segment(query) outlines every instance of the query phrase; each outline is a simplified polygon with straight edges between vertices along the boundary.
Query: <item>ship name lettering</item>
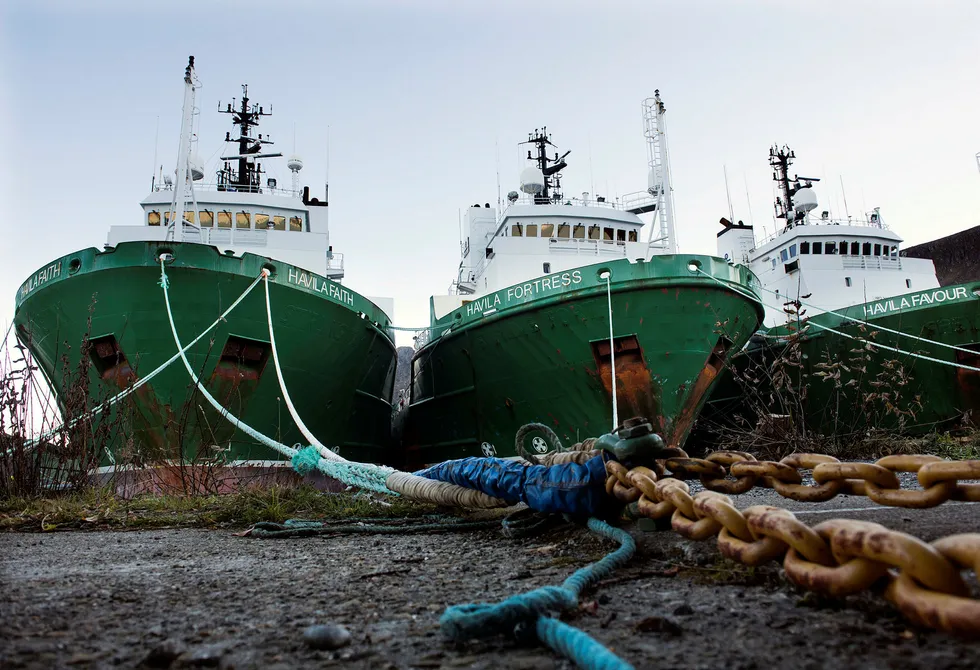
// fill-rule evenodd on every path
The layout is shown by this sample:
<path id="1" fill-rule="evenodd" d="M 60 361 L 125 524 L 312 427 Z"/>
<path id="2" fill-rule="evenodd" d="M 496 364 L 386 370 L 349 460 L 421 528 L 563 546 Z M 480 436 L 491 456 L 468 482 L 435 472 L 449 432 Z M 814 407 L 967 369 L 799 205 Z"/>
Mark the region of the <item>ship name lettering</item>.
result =
<path id="1" fill-rule="evenodd" d="M 531 281 L 507 289 L 506 297 L 507 301 L 529 299 L 542 292 L 559 290 L 568 286 L 580 284 L 582 280 L 582 276 L 579 270 L 568 272 L 558 273 Z"/>
<path id="2" fill-rule="evenodd" d="M 20 292 L 22 296 L 25 296 L 39 286 L 47 282 L 60 276 L 62 265 L 61 260 L 39 271 L 27 280 L 21 287 Z"/>
<path id="3" fill-rule="evenodd" d="M 899 300 L 895 298 L 863 306 L 865 317 L 877 315 L 908 308 L 956 300 L 969 297 L 965 287 L 955 287 L 917 294 L 910 297 L 903 297 Z"/>
<path id="4" fill-rule="evenodd" d="M 290 267 L 288 275 L 289 282 L 302 286 L 312 291 L 320 293 L 335 301 L 352 306 L 354 305 L 354 300 L 352 292 L 334 283 L 320 278 L 315 275 Z"/>

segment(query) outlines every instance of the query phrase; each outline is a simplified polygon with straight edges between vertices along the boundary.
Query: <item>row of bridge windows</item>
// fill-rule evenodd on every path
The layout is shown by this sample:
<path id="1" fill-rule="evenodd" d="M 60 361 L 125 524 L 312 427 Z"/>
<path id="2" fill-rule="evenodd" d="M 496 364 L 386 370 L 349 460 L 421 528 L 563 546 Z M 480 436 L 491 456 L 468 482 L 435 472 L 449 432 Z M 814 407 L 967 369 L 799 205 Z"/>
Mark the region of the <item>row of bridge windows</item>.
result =
<path id="1" fill-rule="evenodd" d="M 211 210 L 201 209 L 197 218 L 194 211 L 184 211 L 184 220 L 205 227 L 248 229 L 258 229 L 304 231 L 303 218 L 299 216 L 288 217 L 281 215 L 273 215 L 243 211 L 233 212 L 225 210 L 216 212 Z M 147 224 L 151 226 L 160 226 L 162 221 L 169 226 L 172 221 L 172 211 L 166 211 L 162 212 L 154 210 L 147 213 Z"/>
<path id="2" fill-rule="evenodd" d="M 880 243 L 836 241 L 818 242 L 803 241 L 799 243 L 799 254 L 804 255 L 838 254 L 842 255 L 885 256 L 898 257 L 898 247 Z M 784 262 L 797 256 L 797 244 L 792 244 L 787 248 L 780 250 L 780 258 Z M 776 260 L 772 259 L 775 268 Z"/>
<path id="3" fill-rule="evenodd" d="M 638 232 L 634 230 L 617 229 L 595 225 L 589 226 L 587 232 L 585 224 L 570 224 L 564 223 L 556 225 L 552 223 L 528 224 L 514 223 L 511 227 L 511 237 L 535 237 L 565 239 L 583 239 L 624 242 L 628 241 L 633 242 L 638 241 Z"/>

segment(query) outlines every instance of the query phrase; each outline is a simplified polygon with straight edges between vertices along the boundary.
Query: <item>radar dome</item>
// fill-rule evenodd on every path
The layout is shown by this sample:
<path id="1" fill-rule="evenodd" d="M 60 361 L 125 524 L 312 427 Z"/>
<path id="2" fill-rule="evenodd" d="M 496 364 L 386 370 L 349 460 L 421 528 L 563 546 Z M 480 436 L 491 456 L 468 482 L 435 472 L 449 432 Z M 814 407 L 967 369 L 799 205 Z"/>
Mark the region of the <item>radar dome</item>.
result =
<path id="1" fill-rule="evenodd" d="M 200 158 L 197 154 L 192 154 L 188 161 L 190 174 L 193 181 L 198 181 L 203 180 L 204 176 L 203 164 Z"/>
<path id="2" fill-rule="evenodd" d="M 294 154 L 288 158 L 287 163 L 287 167 L 290 171 L 297 172 L 303 169 L 303 161 L 298 155 Z"/>
<path id="3" fill-rule="evenodd" d="M 804 187 L 797 191 L 793 196 L 793 203 L 795 211 L 800 212 L 808 212 L 818 207 L 818 202 L 815 193 L 812 188 Z"/>
<path id="4" fill-rule="evenodd" d="M 529 166 L 522 171 L 520 175 L 520 189 L 525 193 L 535 195 L 541 193 L 544 189 L 544 178 L 541 170 L 534 166 Z"/>

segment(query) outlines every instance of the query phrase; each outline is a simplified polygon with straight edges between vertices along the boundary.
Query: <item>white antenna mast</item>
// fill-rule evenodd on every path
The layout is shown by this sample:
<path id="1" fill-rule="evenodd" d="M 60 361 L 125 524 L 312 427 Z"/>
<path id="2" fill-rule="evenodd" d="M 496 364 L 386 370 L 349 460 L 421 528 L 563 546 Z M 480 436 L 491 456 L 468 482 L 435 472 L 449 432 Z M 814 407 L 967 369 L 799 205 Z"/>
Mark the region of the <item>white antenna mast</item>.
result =
<path id="1" fill-rule="evenodd" d="M 174 225 L 173 240 L 180 243 L 183 239 L 183 214 L 191 175 L 189 167 L 193 129 L 193 116 L 196 88 L 195 82 L 194 57 L 190 55 L 184 78 L 185 90 L 183 108 L 174 197 L 172 201 L 171 212 L 171 219 Z"/>
<path id="2" fill-rule="evenodd" d="M 726 195 L 728 204 L 729 212 L 729 219 L 731 223 L 735 224 L 735 218 L 733 213 L 733 209 L 732 202 L 729 189 L 729 184 L 727 176 L 727 167 L 723 163 L 723 168 L 726 190 Z"/>
<path id="3" fill-rule="evenodd" d="M 748 185 L 747 182 L 747 177 L 743 174 L 743 179 L 746 191 L 746 195 L 750 225 L 754 225 L 754 218 L 752 213 L 751 204 Z"/>
<path id="4" fill-rule="evenodd" d="M 665 119 L 665 107 L 660 97 L 659 90 L 655 90 L 655 96 L 644 100 L 642 104 L 644 127 L 644 135 L 647 139 L 649 172 L 648 179 L 648 192 L 655 200 L 654 216 L 648 242 L 648 254 L 652 256 L 656 252 L 676 254 L 678 250 L 673 219 L 673 202 L 670 181 Z"/>
<path id="5" fill-rule="evenodd" d="M 155 190 L 158 153 L 159 133 L 159 122 L 160 118 L 158 114 L 156 118 L 156 126 L 154 146 L 154 154 L 151 178 L 151 191 Z"/>

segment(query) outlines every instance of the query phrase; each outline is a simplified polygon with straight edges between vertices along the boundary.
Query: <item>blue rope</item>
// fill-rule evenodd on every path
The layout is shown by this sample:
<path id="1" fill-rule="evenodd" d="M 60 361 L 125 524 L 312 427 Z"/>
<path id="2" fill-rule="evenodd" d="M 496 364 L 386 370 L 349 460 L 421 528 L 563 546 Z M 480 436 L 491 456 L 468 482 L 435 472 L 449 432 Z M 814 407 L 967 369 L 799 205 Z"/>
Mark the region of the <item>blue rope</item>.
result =
<path id="1" fill-rule="evenodd" d="M 635 542 L 628 533 L 596 518 L 589 518 L 588 528 L 596 534 L 619 543 L 620 547 L 599 561 L 576 571 L 560 586 L 549 586 L 513 596 L 497 604 L 485 603 L 466 604 L 448 607 L 439 620 L 443 634 L 454 640 L 490 637 L 502 633 L 515 633 L 521 628 L 534 630 L 538 638 L 553 650 L 572 660 L 580 667 L 589 670 L 633 670 L 630 666 L 585 633 L 564 624 L 552 617 L 557 614 L 575 608 L 582 592 L 628 562 L 635 552 Z"/>

